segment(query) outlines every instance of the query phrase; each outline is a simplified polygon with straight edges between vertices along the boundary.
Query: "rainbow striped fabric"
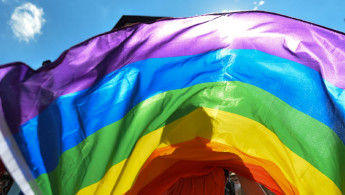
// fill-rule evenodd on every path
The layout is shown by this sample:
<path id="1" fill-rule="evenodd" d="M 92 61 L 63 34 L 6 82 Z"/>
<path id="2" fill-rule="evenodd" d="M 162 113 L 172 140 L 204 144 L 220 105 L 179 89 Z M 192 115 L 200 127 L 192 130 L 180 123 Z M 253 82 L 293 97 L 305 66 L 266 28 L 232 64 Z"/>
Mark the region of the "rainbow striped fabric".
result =
<path id="1" fill-rule="evenodd" d="M 0 67 L 0 111 L 4 117 L 0 119 L 1 131 L 2 158 L 25 193 L 43 194 L 161 194 L 177 181 L 187 175 L 210 172 L 214 167 L 226 168 L 264 185 L 277 194 L 345 194 L 345 35 L 316 25 L 276 14 L 261 12 L 239 12 L 227 14 L 216 14 L 187 18 L 161 20 L 150 24 L 138 24 L 94 37 L 66 51 L 54 62 L 35 71 L 20 63 L 5 65 Z"/>

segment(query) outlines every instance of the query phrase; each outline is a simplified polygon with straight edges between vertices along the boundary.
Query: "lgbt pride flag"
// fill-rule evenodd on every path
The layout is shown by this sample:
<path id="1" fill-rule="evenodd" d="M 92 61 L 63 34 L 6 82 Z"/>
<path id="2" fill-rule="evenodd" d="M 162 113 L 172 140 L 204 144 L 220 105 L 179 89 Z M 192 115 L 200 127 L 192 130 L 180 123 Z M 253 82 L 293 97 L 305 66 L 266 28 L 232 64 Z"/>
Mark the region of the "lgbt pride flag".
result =
<path id="1" fill-rule="evenodd" d="M 213 174 L 219 168 L 233 171 L 242 176 L 262 184 L 277 194 L 345 194 L 345 188 L 345 35 L 313 24 L 275 14 L 262 12 L 240 12 L 236 13 L 206 15 L 191 18 L 167 19 L 148 24 L 139 24 L 99 35 L 67 50 L 54 62 L 35 71 L 20 62 L 0 67 L 1 157 L 23 191 L 27 193 L 48 194 L 163 194 L 184 178 Z"/>

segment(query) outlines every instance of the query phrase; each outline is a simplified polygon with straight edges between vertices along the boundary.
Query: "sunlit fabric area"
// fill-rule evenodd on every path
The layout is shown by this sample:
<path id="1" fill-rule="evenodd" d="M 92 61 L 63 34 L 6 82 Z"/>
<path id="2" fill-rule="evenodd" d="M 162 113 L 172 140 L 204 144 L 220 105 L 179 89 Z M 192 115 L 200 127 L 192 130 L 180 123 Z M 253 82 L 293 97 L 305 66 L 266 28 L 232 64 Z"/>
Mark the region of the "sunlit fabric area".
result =
<path id="1" fill-rule="evenodd" d="M 345 80 L 345 37 L 343 33 L 304 21 L 279 14 L 260 11 L 221 13 L 182 18 L 157 18 L 153 21 L 136 23 L 124 22 L 125 26 L 116 28 L 86 40 L 68 49 L 55 61 L 47 61 L 37 71 L 20 62 L 0 66 L 0 140 L 2 161 L 22 192 L 26 194 L 79 194 L 138 194 L 142 195 L 161 194 L 225 194 L 229 195 L 272 194 L 329 194 L 340 195 L 345 193 L 345 102 L 344 98 Z"/>

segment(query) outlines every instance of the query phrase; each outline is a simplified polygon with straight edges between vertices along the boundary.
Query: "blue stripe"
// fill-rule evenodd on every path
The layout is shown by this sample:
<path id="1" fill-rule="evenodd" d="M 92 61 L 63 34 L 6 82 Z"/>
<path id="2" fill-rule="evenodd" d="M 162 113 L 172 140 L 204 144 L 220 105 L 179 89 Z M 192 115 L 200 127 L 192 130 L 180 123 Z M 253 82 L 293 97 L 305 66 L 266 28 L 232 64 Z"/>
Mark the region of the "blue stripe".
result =
<path id="1" fill-rule="evenodd" d="M 73 147 L 101 128 L 115 122 L 124 117 L 126 113 L 138 103 L 155 95 L 166 91 L 188 87 L 199 83 L 229 81 L 240 81 L 254 85 L 265 90 L 278 97 L 293 107 L 322 122 L 334 130 L 344 143 L 345 139 L 344 120 L 344 101 L 343 90 L 334 86 L 323 80 L 318 72 L 301 64 L 255 50 L 231 50 L 223 49 L 207 53 L 190 56 L 150 59 L 129 64 L 121 69 L 109 74 L 102 80 L 91 88 L 78 92 L 62 96 L 52 103 L 47 109 L 31 120 L 22 125 L 21 131 L 15 136 L 35 177 L 43 173 L 50 172 L 57 166 L 60 154 Z"/>

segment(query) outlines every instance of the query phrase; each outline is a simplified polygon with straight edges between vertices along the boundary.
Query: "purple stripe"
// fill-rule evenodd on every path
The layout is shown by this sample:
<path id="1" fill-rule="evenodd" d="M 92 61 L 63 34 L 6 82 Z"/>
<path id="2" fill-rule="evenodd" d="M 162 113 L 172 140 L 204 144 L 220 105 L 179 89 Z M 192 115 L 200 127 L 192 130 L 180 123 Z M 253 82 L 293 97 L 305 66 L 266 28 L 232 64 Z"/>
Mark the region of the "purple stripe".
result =
<path id="1" fill-rule="evenodd" d="M 136 25 L 113 32 L 109 32 L 90 39 L 66 51 L 52 64 L 42 68 L 35 72 L 23 64 L 10 65 L 0 69 L 0 92 L 2 108 L 6 111 L 4 114 L 12 132 L 17 132 L 19 125 L 34 117 L 60 96 L 85 89 L 93 85 L 107 74 L 128 64 L 150 58 L 182 56 L 203 53 L 221 48 L 236 49 L 255 49 L 303 64 L 319 72 L 327 81 L 340 88 L 345 89 L 344 75 L 345 71 L 345 35 L 305 22 L 274 14 L 259 12 L 240 12 L 230 14 L 210 15 L 188 18 L 162 20 L 151 24 Z"/>

